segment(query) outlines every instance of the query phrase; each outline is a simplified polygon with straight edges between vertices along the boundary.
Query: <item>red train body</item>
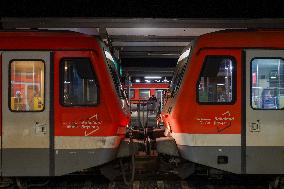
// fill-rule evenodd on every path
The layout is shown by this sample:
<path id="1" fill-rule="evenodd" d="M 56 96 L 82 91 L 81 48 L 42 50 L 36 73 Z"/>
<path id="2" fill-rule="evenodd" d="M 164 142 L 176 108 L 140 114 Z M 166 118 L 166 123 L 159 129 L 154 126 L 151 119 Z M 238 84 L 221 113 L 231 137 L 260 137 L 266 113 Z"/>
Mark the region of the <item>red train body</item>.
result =
<path id="1" fill-rule="evenodd" d="M 130 100 L 137 100 L 135 101 L 142 100 L 148 100 L 150 96 L 155 95 L 157 98 L 163 95 L 163 92 L 170 88 L 168 83 L 132 83 L 130 89 Z"/>
<path id="2" fill-rule="evenodd" d="M 130 89 L 130 93 L 129 97 L 131 104 L 131 110 L 137 110 L 137 104 L 142 104 L 148 101 L 148 100 L 153 94 L 157 99 L 157 108 L 160 109 L 163 107 L 165 98 L 164 97 L 166 92 L 169 88 L 169 84 L 167 83 L 132 83 Z"/>
<path id="3" fill-rule="evenodd" d="M 284 131 L 283 118 L 284 95 L 283 91 L 284 83 L 284 68 L 283 64 L 284 54 L 284 31 L 262 30 L 244 30 L 236 31 L 228 30 L 202 35 L 188 47 L 184 51 L 179 60 L 173 81 L 170 90 L 171 94 L 168 99 L 162 112 L 162 116 L 168 135 L 174 138 L 181 156 L 192 162 L 239 174 L 284 174 L 284 158 L 283 154 L 284 144 L 283 135 Z M 266 93 L 271 93 L 270 97 L 266 97 Z"/>
<path id="4" fill-rule="evenodd" d="M 129 121 L 129 109 L 122 91 L 117 72 L 114 65 L 114 61 L 108 49 L 99 39 L 73 32 L 34 32 L 29 31 L 25 32 L 0 32 L 1 74 L 1 107 L 2 111 L 1 118 L 1 176 L 46 176 L 61 175 L 104 164 L 114 159 L 121 140 L 125 134 L 125 127 Z"/>

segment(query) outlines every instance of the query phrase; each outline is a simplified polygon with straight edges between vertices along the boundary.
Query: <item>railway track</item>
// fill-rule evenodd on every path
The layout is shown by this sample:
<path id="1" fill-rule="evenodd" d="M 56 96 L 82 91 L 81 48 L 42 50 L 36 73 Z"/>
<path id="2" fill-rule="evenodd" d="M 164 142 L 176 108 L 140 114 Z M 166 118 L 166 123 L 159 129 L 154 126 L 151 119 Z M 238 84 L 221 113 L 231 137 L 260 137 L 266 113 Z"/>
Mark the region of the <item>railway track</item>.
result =
<path id="1" fill-rule="evenodd" d="M 45 186 L 39 187 L 27 187 L 29 188 L 52 189 L 70 188 L 75 189 L 269 189 L 268 182 L 261 181 L 257 183 L 253 182 L 239 182 L 219 180 L 212 180 L 204 178 L 190 178 L 186 180 L 175 179 L 170 177 L 167 179 L 158 179 L 154 177 L 150 179 L 138 179 L 131 183 L 131 185 L 125 185 L 122 179 L 117 180 L 110 182 L 103 178 L 93 177 L 60 177 L 51 179 L 49 183 Z"/>

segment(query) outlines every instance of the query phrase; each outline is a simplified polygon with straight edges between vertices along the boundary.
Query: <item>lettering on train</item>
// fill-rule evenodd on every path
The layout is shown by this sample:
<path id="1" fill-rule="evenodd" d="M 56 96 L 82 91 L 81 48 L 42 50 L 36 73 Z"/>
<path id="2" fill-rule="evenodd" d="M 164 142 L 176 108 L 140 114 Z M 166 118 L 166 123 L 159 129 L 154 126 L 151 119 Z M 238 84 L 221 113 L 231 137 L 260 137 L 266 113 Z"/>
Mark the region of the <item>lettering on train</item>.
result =
<path id="1" fill-rule="evenodd" d="M 63 124 L 66 128 L 71 129 L 77 128 L 82 129 L 84 129 L 84 132 L 85 136 L 88 136 L 95 133 L 96 132 L 100 129 L 100 125 L 102 124 L 102 119 L 101 121 L 98 114 L 95 114 L 90 117 L 82 120 L 78 120 L 67 122 L 63 122 Z"/>
<path id="2" fill-rule="evenodd" d="M 231 122 L 235 120 L 235 117 L 231 115 L 230 111 L 226 111 L 226 112 L 220 115 L 216 116 L 213 117 L 215 118 L 199 118 L 195 119 L 201 124 L 199 125 L 206 126 L 216 126 L 217 131 L 220 132 L 221 132 L 230 127 L 231 127 L 232 123 Z"/>

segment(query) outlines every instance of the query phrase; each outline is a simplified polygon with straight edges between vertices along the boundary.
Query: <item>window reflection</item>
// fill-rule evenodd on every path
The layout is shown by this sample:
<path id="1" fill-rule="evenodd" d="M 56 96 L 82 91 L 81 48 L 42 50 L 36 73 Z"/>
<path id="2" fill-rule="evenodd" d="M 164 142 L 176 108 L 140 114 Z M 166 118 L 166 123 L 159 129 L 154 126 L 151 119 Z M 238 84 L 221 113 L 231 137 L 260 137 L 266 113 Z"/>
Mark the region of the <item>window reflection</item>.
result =
<path id="1" fill-rule="evenodd" d="M 92 105 L 98 104 L 98 87 L 92 67 L 91 63 L 89 59 L 78 58 L 76 59 L 64 59 L 61 63 L 61 74 L 63 71 L 63 80 L 60 82 L 63 82 L 62 87 L 63 85 L 63 104 L 69 106 Z"/>
<path id="2" fill-rule="evenodd" d="M 129 98 L 132 99 L 135 97 L 135 93 L 134 89 L 130 89 L 130 94 Z"/>
<path id="3" fill-rule="evenodd" d="M 254 109 L 282 109 L 284 106 L 284 78 L 283 80 L 284 63 L 282 59 L 273 59 L 255 58 L 251 63 L 251 104 Z"/>
<path id="4" fill-rule="evenodd" d="M 199 79 L 198 92 L 199 102 L 218 103 L 228 103 L 232 102 L 233 98 L 232 94 L 233 84 L 233 74 L 235 65 L 231 58 L 223 57 L 207 57 L 204 64 L 202 72 Z"/>
<path id="5" fill-rule="evenodd" d="M 16 61 L 12 61 L 10 65 L 10 85 L 11 83 L 10 91 L 10 109 L 14 111 L 42 111 L 44 108 L 44 61 L 20 60 Z"/>
<path id="6" fill-rule="evenodd" d="M 150 90 L 148 89 L 140 89 L 139 92 L 139 98 L 142 99 L 147 99 L 147 101 L 150 96 Z"/>

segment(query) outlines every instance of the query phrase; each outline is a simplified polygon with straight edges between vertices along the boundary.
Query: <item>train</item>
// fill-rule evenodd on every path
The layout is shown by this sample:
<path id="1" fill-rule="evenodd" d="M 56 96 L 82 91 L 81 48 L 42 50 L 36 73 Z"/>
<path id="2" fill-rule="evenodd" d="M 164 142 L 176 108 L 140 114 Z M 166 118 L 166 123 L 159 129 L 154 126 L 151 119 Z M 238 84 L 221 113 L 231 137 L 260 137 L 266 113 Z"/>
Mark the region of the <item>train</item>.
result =
<path id="1" fill-rule="evenodd" d="M 163 107 L 165 94 L 166 92 L 169 88 L 169 83 L 132 83 L 130 87 L 129 88 L 129 100 L 131 104 L 131 110 L 137 110 L 137 104 L 142 103 L 144 103 L 148 101 L 150 97 L 154 95 L 157 99 L 157 107 L 160 111 Z"/>
<path id="2" fill-rule="evenodd" d="M 245 30 L 226 30 L 205 34 L 200 36 L 185 48 L 178 60 L 176 69 L 166 102 L 161 115 L 166 130 L 165 134 L 174 144 L 165 148 L 161 148 L 160 153 L 166 153 L 180 156 L 195 165 L 201 165 L 218 170 L 230 173 L 249 175 L 260 174 L 276 175 L 284 173 L 284 157 L 283 153 L 284 147 L 284 118 L 283 114 L 284 102 L 284 31 L 275 29 L 247 29 Z"/>
<path id="3" fill-rule="evenodd" d="M 108 47 L 99 38 L 69 31 L 46 31 L 42 30 L 12 31 L 0 31 L 1 72 L 0 93 L 1 122 L 0 127 L 1 144 L 0 169 L 2 177 L 11 177 L 60 176 L 104 165 L 116 168 L 110 163 L 117 158 L 132 156 L 132 160 L 139 146 L 145 146 L 144 142 L 125 138 L 130 121 L 130 104 L 138 107 L 135 101 L 147 101 L 151 95 L 155 95 L 160 103 L 161 114 L 158 119 L 153 113 L 153 126 L 157 119 L 162 120 L 165 130 L 165 137 L 153 137 L 148 140 L 150 145 L 155 138 L 155 148 L 159 155 L 164 154 L 176 157 L 180 157 L 190 163 L 187 172 L 192 174 L 197 164 L 225 172 L 244 175 L 255 174 L 283 175 L 284 169 L 283 159 L 284 141 L 283 137 L 284 131 L 282 111 L 284 107 L 284 30 L 250 29 L 252 30 L 225 30 L 202 35 L 189 44 L 180 55 L 172 82 L 161 84 L 133 83 L 129 90 L 129 102 L 121 84 L 117 64 Z M 149 133 L 148 119 L 143 126 L 145 136 Z M 161 131 L 161 124 L 152 127 L 150 132 Z M 115 174 L 110 170 L 108 174 Z"/>
<path id="4" fill-rule="evenodd" d="M 130 118 L 129 106 L 120 82 L 115 60 L 110 51 L 103 41 L 96 37 L 68 31 L 60 31 L 29 30 L 25 31 L 0 31 L 1 76 L 2 80 L 0 88 L 1 106 L 1 149 L 1 175 L 5 177 L 44 176 L 59 176 L 102 165 L 115 159 L 120 145 L 125 136 L 126 128 Z"/>

